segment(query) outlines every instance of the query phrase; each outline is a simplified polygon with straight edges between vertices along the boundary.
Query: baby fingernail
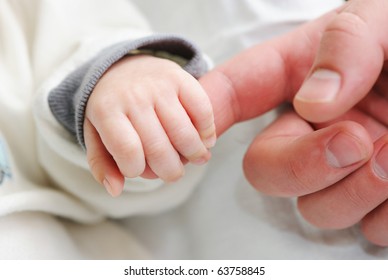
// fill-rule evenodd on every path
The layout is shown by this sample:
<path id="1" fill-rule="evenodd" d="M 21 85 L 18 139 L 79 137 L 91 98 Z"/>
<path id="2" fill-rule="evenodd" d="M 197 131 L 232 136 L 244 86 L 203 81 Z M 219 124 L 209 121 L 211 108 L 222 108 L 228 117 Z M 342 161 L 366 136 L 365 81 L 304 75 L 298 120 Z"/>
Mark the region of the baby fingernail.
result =
<path id="1" fill-rule="evenodd" d="M 208 162 L 211 157 L 211 154 L 208 150 L 206 154 L 207 155 L 205 155 L 201 157 L 191 161 L 194 164 L 198 165 L 202 165 Z"/>
<path id="2" fill-rule="evenodd" d="M 103 180 L 103 184 L 107 192 L 113 197 L 117 196 L 114 191 L 112 186 L 106 178 Z"/>
<path id="3" fill-rule="evenodd" d="M 207 149 L 214 147 L 216 143 L 217 138 L 215 134 L 213 134 L 213 135 L 203 140 L 203 143 Z"/>
<path id="4" fill-rule="evenodd" d="M 359 162 L 367 157 L 367 151 L 363 145 L 352 136 L 348 134 L 344 133 L 339 133 L 331 139 L 326 149 L 326 156 L 329 164 L 333 167 L 339 168 L 343 168 Z"/>
<path id="5" fill-rule="evenodd" d="M 207 161 L 207 159 L 205 158 L 200 158 L 195 160 L 192 162 L 192 163 L 196 165 L 202 165 L 206 163 Z"/>
<path id="6" fill-rule="evenodd" d="M 378 153 L 375 158 L 375 161 L 373 167 L 376 174 L 383 179 L 388 180 L 388 144 L 385 144 Z"/>

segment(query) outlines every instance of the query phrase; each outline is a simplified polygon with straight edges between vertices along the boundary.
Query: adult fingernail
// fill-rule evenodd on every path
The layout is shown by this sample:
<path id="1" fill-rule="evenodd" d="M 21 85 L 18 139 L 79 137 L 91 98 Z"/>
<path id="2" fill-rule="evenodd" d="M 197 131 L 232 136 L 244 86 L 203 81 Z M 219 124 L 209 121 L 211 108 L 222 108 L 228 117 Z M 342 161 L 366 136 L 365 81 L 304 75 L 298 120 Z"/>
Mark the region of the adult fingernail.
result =
<path id="1" fill-rule="evenodd" d="M 341 76 L 336 72 L 330 70 L 322 69 L 318 69 L 305 81 L 300 89 L 294 98 L 303 102 L 316 103 L 322 103 L 334 101 L 339 91 L 341 83 Z"/>
<path id="2" fill-rule="evenodd" d="M 373 167 L 375 172 L 379 177 L 383 179 L 388 180 L 388 144 L 387 144 L 383 146 L 378 153 L 375 158 L 374 166 Z"/>
<path id="3" fill-rule="evenodd" d="M 333 167 L 338 168 L 342 168 L 350 166 L 363 160 L 367 157 L 368 153 L 364 145 L 361 143 L 354 137 L 348 134 L 344 133 L 339 133 L 331 139 L 326 148 L 326 157 L 329 164 Z"/>

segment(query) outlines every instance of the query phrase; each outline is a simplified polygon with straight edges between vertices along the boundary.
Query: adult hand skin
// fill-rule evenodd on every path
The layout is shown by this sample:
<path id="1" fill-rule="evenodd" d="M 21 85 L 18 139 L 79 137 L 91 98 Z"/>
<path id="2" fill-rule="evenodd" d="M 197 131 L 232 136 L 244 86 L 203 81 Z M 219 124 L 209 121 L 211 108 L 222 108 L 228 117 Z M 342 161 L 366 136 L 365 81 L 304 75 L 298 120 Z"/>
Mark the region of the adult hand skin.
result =
<path id="1" fill-rule="evenodd" d="M 294 106 L 297 112 L 308 121 L 319 122 L 330 120 L 343 114 L 355 105 L 376 85 L 375 90 L 381 90 L 386 87 L 387 74 L 381 71 L 388 54 L 388 38 L 384 26 L 388 21 L 386 15 L 388 8 L 388 2 L 383 0 L 353 0 L 343 6 L 328 24 L 323 33 L 317 53 L 314 58 L 314 62 L 306 80 L 296 96 L 294 102 Z M 371 96 L 376 104 L 387 102 L 384 95 L 376 95 L 375 91 Z M 384 114 L 384 121 L 388 121 L 388 115 Z M 378 110 L 373 107 L 369 110 Z M 376 83 L 380 75 L 380 80 Z"/>
<path id="2" fill-rule="evenodd" d="M 378 26 L 387 26 L 388 1 L 383 0 L 353 0 L 340 8 L 286 35 L 248 49 L 216 68 L 200 80 L 210 97 L 214 111 L 218 136 L 234 123 L 253 118 L 286 101 L 293 102 L 300 115 L 316 124 L 309 123 L 292 111 L 287 111 L 275 122 L 254 140 L 244 159 L 244 170 L 247 178 L 254 187 L 267 194 L 281 196 L 297 196 L 299 209 L 307 220 L 318 227 L 334 229 L 346 228 L 361 221 L 363 233 L 371 242 L 384 246 L 388 245 L 388 167 L 387 100 L 388 76 L 383 66 L 388 54 L 388 44 Z"/>

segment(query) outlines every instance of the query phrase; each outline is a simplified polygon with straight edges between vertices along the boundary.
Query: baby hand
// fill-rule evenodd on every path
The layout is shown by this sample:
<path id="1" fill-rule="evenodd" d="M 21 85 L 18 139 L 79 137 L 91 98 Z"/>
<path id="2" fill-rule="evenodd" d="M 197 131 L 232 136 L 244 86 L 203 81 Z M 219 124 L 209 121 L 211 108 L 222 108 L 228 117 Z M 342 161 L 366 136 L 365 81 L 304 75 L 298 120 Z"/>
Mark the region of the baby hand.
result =
<path id="1" fill-rule="evenodd" d="M 104 74 L 95 87 L 90 97 L 87 105 L 84 126 L 84 134 L 88 160 L 93 176 L 106 187 L 107 191 L 113 196 L 119 195 L 123 189 L 124 177 L 131 178 L 139 176 L 148 177 L 158 177 L 168 182 L 175 181 L 184 175 L 184 163 L 188 161 L 197 164 L 204 164 L 209 160 L 210 156 L 208 149 L 215 145 L 216 135 L 212 107 L 208 97 L 195 78 L 185 71 L 178 65 L 170 60 L 144 55 L 137 55 L 124 58 L 115 64 Z"/>

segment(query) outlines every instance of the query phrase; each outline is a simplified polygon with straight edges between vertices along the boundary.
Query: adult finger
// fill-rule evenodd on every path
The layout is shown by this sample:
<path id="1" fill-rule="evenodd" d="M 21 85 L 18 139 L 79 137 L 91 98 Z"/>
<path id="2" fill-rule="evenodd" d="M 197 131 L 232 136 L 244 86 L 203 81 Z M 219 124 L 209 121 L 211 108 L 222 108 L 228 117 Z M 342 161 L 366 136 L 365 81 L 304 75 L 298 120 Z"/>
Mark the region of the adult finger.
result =
<path id="1" fill-rule="evenodd" d="M 110 195 L 115 196 L 120 195 L 123 189 L 124 183 L 124 178 L 114 160 L 107 150 L 102 142 L 98 133 L 88 119 L 85 119 L 84 128 L 84 135 L 85 143 L 87 151 L 87 159 L 92 173 L 94 177 L 99 183 L 103 184 L 106 189 Z"/>
<path id="2" fill-rule="evenodd" d="M 366 113 L 372 116 L 377 120 L 383 124 L 383 125 L 388 126 L 388 116 L 387 112 L 388 106 L 388 99 L 372 90 L 357 106 L 359 108 L 365 112 Z"/>
<path id="3" fill-rule="evenodd" d="M 294 105 L 298 113 L 307 120 L 314 122 L 323 122 L 337 117 L 348 110 L 361 100 L 371 89 L 379 76 L 388 50 L 388 41 L 385 29 L 380 27 L 388 25 L 386 14 L 388 10 L 388 2 L 384 0 L 352 0 L 341 9 L 324 30 L 319 49 L 309 75 L 294 99 Z"/>
<path id="4" fill-rule="evenodd" d="M 388 201 L 386 201 L 380 205 L 375 209 L 363 218 L 361 222 L 361 229 L 365 237 L 371 242 L 377 245 L 388 247 L 388 234 L 387 236 L 388 229 Z"/>
<path id="5" fill-rule="evenodd" d="M 219 65 L 200 79 L 201 84 L 210 98 L 213 108 L 218 137 L 229 127 L 235 123 L 256 117 L 276 107 L 285 101 L 291 101 L 298 90 L 312 65 L 324 29 L 337 13 L 331 12 L 314 21 L 308 23 L 285 35 L 247 49 L 229 60 Z"/>
<path id="6" fill-rule="evenodd" d="M 380 75 L 372 90 L 358 105 L 363 111 L 374 117 L 382 123 L 388 126 L 388 116 L 386 112 L 388 108 L 388 65 L 386 61 L 384 64 L 383 70 Z"/>
<path id="7" fill-rule="evenodd" d="M 271 195 L 286 196 L 300 196 L 316 192 L 329 186 L 341 180 L 364 164 L 370 158 L 373 148 L 372 142 L 368 134 L 363 127 L 353 122 L 343 122 L 315 131 L 303 120 L 293 112 L 289 112 L 283 115 L 255 139 L 248 150 L 244 159 L 244 170 L 247 178 L 254 187 L 263 192 Z"/>
<path id="8" fill-rule="evenodd" d="M 344 180 L 330 187 L 318 192 L 308 195 L 299 198 L 298 203 L 299 209 L 306 220 L 319 227 L 324 228 L 332 228 L 336 229 L 349 227 L 360 221 L 366 215 L 388 199 L 388 135 L 375 142 L 375 151 L 370 161 Z M 376 222 L 381 214 L 377 213 L 373 214 L 374 220 L 369 220 L 369 226 L 375 228 L 379 226 Z M 365 228 L 370 231 L 367 224 L 365 224 Z"/>
<path id="9" fill-rule="evenodd" d="M 370 114 L 358 109 L 359 108 L 353 108 L 338 118 L 332 121 L 326 122 L 324 123 L 314 124 L 314 128 L 319 129 L 329 126 L 341 121 L 351 121 L 356 122 L 364 127 L 370 136 L 373 142 L 377 140 L 387 133 L 387 126 L 383 123 L 372 113 Z M 384 108 L 385 112 L 387 108 Z"/>
<path id="10" fill-rule="evenodd" d="M 376 83 L 374 87 L 375 91 L 383 97 L 386 97 L 384 98 L 388 99 L 388 63 L 387 60 L 384 64 L 383 70 L 381 73 L 379 78 Z"/>

